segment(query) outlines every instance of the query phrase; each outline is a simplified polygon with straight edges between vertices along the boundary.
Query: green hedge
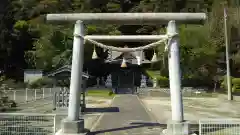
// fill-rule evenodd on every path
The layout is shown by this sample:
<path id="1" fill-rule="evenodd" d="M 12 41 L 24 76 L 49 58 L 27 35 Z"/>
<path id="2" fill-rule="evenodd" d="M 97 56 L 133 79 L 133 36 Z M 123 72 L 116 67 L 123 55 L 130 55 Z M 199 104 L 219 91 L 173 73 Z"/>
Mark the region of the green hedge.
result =
<path id="1" fill-rule="evenodd" d="M 240 78 L 237 78 L 231 77 L 232 85 L 232 92 L 240 92 Z M 225 88 L 223 89 L 227 90 L 227 78 L 228 77 L 224 76 L 221 83 L 221 88 Z"/>
<path id="2" fill-rule="evenodd" d="M 53 79 L 45 77 L 44 77 L 42 78 L 41 78 L 29 84 L 29 87 L 32 88 L 36 88 L 49 87 L 53 87 L 55 81 Z"/>
<path id="3" fill-rule="evenodd" d="M 164 76 L 158 75 L 155 74 L 154 71 L 147 70 L 146 72 L 147 74 L 151 79 L 156 78 L 157 79 L 157 83 L 159 87 L 169 87 L 169 79 L 168 78 Z"/>
<path id="4" fill-rule="evenodd" d="M 163 87 L 169 87 L 169 79 L 166 77 L 162 76 L 158 75 L 160 76 L 156 76 L 157 80 L 158 86 Z"/>
<path id="5" fill-rule="evenodd" d="M 240 92 L 240 78 L 233 78 L 232 81 L 233 87 L 232 88 L 233 92 Z"/>
<path id="6" fill-rule="evenodd" d="M 10 79 L 6 79 L 6 80 L 0 82 L 0 85 L 5 87 L 5 89 L 11 89 L 9 88 L 14 89 L 21 88 L 25 88 L 27 84 L 22 82 L 17 82 L 14 80 Z"/>

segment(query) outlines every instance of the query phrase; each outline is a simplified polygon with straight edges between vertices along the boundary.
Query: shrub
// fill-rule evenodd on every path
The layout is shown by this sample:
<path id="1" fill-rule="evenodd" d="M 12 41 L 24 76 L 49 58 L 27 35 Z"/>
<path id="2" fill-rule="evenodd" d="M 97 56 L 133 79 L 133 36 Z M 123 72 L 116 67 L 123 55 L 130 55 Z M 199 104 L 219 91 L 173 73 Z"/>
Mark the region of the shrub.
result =
<path id="1" fill-rule="evenodd" d="M 107 94 L 110 96 L 114 95 L 113 94 L 113 92 L 111 91 Z"/>
<path id="2" fill-rule="evenodd" d="M 156 76 L 157 80 L 158 86 L 163 87 L 169 87 L 169 79 L 167 77 L 161 76 Z"/>
<path id="3" fill-rule="evenodd" d="M 155 76 L 154 71 L 146 70 L 147 75 L 152 78 L 154 78 L 156 75 Z"/>
<path id="4" fill-rule="evenodd" d="M 70 85 L 70 81 L 66 79 L 64 80 L 56 80 L 56 85 L 58 86 L 65 87 L 69 87 Z"/>
<path id="5" fill-rule="evenodd" d="M 5 79 L 7 80 L 1 81 L 1 85 L 2 89 L 6 89 L 5 90 L 12 88 L 10 89 L 24 88 L 26 87 L 26 84 L 22 82 L 16 82 L 15 80 L 9 79 Z"/>
<path id="6" fill-rule="evenodd" d="M 158 75 L 155 74 L 154 71 L 151 71 L 147 70 L 146 72 L 147 74 L 151 79 L 156 78 L 157 80 L 157 82 L 158 86 L 163 87 L 169 87 L 169 79 L 168 78 L 164 76 Z"/>
<path id="7" fill-rule="evenodd" d="M 10 101 L 8 97 L 0 97 L 0 109 L 1 107 L 0 112 L 3 112 L 7 110 L 8 109 L 17 107 L 17 105 L 15 101 L 11 100 Z"/>
<path id="8" fill-rule="evenodd" d="M 227 89 L 227 76 L 223 76 L 221 80 L 221 88 L 226 89 Z M 232 81 L 234 77 L 231 77 L 231 79 Z"/>
<path id="9" fill-rule="evenodd" d="M 15 101 L 11 100 L 9 100 L 8 103 L 8 107 L 11 108 L 17 107 L 17 103 Z"/>
<path id="10" fill-rule="evenodd" d="M 240 92 L 240 78 L 235 78 L 231 77 L 232 87 L 232 92 Z M 223 89 L 227 90 L 227 79 L 225 75 L 222 80 L 221 87 L 221 88 L 225 88 Z"/>
<path id="11" fill-rule="evenodd" d="M 53 79 L 45 77 L 41 78 L 29 84 L 29 87 L 32 88 L 36 88 L 49 87 L 53 87 L 53 86 L 55 82 Z"/>
<path id="12" fill-rule="evenodd" d="M 232 89 L 233 92 L 240 92 L 240 78 L 233 78 L 232 81 L 233 86 Z"/>

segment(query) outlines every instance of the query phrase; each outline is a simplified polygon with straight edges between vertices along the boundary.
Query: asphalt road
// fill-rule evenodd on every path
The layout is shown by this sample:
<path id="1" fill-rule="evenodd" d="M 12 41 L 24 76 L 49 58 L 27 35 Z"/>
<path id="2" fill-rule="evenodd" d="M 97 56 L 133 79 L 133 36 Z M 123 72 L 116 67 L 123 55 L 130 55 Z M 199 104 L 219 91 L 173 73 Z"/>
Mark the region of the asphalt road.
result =
<path id="1" fill-rule="evenodd" d="M 158 135 L 161 133 L 162 129 L 161 129 L 159 124 L 154 120 L 146 110 L 136 95 L 126 94 L 122 94 L 124 95 L 117 95 L 114 99 L 112 104 L 110 108 L 104 110 L 106 111 L 99 120 L 92 132 L 92 135 Z"/>

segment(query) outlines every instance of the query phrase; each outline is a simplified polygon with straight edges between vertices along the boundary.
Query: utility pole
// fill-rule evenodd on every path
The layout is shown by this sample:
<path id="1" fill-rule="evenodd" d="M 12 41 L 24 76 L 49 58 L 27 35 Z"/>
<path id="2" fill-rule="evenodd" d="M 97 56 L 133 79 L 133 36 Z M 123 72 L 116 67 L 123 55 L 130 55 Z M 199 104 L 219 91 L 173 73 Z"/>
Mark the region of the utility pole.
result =
<path id="1" fill-rule="evenodd" d="M 227 17 L 228 17 L 227 15 L 226 8 L 224 8 L 224 26 L 225 40 L 226 56 L 226 61 L 227 77 L 227 82 L 228 96 L 228 100 L 233 100 L 232 93 L 232 86 L 231 77 L 230 70 L 229 55 L 229 47 L 228 32 Z"/>

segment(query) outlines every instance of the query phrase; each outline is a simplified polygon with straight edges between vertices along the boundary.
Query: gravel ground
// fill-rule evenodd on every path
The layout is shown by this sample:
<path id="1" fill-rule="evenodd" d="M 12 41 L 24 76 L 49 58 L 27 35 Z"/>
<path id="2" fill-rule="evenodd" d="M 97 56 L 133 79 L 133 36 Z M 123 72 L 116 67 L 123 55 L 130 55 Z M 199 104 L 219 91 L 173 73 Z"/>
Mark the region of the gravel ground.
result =
<path id="1" fill-rule="evenodd" d="M 185 120 L 190 120 L 188 121 L 196 122 L 201 119 L 218 118 L 224 119 L 229 118 L 239 118 L 240 116 L 240 110 L 239 106 L 240 106 L 239 102 L 234 101 L 230 102 L 229 101 L 221 100 L 218 98 L 183 98 L 184 110 L 184 116 Z M 142 97 L 141 99 L 150 112 L 152 112 L 159 122 L 165 123 L 167 120 L 171 119 L 171 103 L 170 98 L 164 97 L 166 98 L 158 97 Z"/>
<path id="2" fill-rule="evenodd" d="M 196 133 L 201 132 L 201 134 L 212 135 L 226 135 L 239 134 L 240 128 L 240 107 L 239 109 L 240 104 L 239 100 L 229 101 L 222 97 L 218 96 L 208 96 L 207 97 L 201 96 L 183 97 L 184 120 L 188 121 L 190 124 L 190 131 Z M 161 93 L 155 94 L 153 95 L 140 95 L 142 101 L 145 106 L 149 111 L 157 120 L 161 124 L 167 124 L 169 119 L 171 121 L 171 103 L 169 95 L 165 94 L 163 97 Z M 199 119 L 201 122 L 201 127 L 199 124 Z"/>
<path id="3" fill-rule="evenodd" d="M 0 130 L 2 133 L 6 133 L 10 135 L 9 131 L 13 130 L 12 126 L 13 127 L 17 125 L 19 126 L 19 122 L 24 123 L 25 120 L 25 123 L 21 129 L 22 132 L 28 132 L 35 133 L 40 132 L 45 135 L 46 134 L 51 130 L 52 132 L 53 128 L 53 116 L 56 115 L 56 126 L 57 130 L 60 128 L 61 120 L 67 117 L 67 110 L 61 111 L 53 111 L 52 99 L 51 97 L 43 99 L 42 99 L 32 102 L 30 102 L 26 104 L 22 104 L 17 108 L 20 110 L 10 113 L 19 113 L 16 115 L 12 114 L 12 115 L 0 113 L 0 117 L 2 118 L 6 118 L 6 120 L 0 120 Z M 97 108 L 108 107 L 111 102 L 112 99 L 107 99 L 99 97 L 86 97 L 86 107 L 89 108 Z M 94 123 L 101 114 L 101 112 L 90 112 L 84 115 L 85 123 L 85 128 L 86 128 L 90 129 Z M 26 116 L 30 116 L 28 115 L 33 114 L 36 113 L 43 114 L 43 115 L 39 120 L 39 116 L 36 116 L 32 117 L 31 115 L 31 119 L 35 119 L 32 122 L 28 121 L 29 117 L 24 117 Z M 29 127 L 31 127 L 35 123 L 37 122 L 36 126 L 34 129 Z M 4 129 L 7 127 L 6 125 L 6 121 L 9 129 Z M 16 132 L 20 132 L 20 129 L 16 129 Z M 49 114 L 51 115 L 49 116 L 45 116 Z M 10 121 L 14 120 L 14 122 Z M 21 119 L 16 119 L 19 118 Z M 28 128 L 25 127 L 27 126 Z"/>

